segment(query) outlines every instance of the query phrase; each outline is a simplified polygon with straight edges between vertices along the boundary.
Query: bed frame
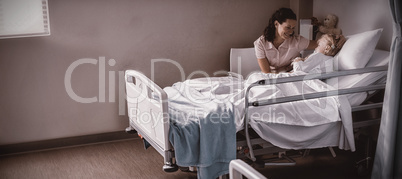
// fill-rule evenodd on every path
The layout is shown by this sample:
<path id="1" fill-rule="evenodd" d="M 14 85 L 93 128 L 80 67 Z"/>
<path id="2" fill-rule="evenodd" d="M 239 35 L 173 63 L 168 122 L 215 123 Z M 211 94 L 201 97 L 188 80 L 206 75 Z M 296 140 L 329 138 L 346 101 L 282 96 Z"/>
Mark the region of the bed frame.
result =
<path id="1" fill-rule="evenodd" d="M 151 80 L 141 73 L 134 70 L 127 70 L 125 74 L 127 98 L 129 122 L 129 127 L 125 130 L 128 132 L 136 131 L 153 147 L 163 156 L 164 160 L 163 170 L 167 172 L 173 172 L 179 170 L 174 160 L 175 156 L 174 149 L 168 139 L 169 125 L 167 95 L 162 89 Z M 378 67 L 371 67 L 351 70 L 339 71 L 323 74 L 315 74 L 282 78 L 271 80 L 264 80 L 258 81 L 248 87 L 245 100 L 246 111 L 244 129 L 241 133 L 245 135 L 245 140 L 237 140 L 237 147 L 238 151 L 237 158 L 247 158 L 255 162 L 257 161 L 256 156 L 279 152 L 278 156 L 289 160 L 289 163 L 265 163 L 268 165 L 276 164 L 277 165 L 295 165 L 294 161 L 283 153 L 284 149 L 279 148 L 271 144 L 260 138 L 251 138 L 250 131 L 249 121 L 247 113 L 249 107 L 255 107 L 289 102 L 293 101 L 348 94 L 372 91 L 376 91 L 385 89 L 385 84 L 372 85 L 368 86 L 322 92 L 278 98 L 274 100 L 250 101 L 247 95 L 251 89 L 257 86 L 285 83 L 299 81 L 306 79 L 325 79 L 342 76 L 375 72 L 387 71 L 388 66 L 380 66 Z M 353 128 L 357 129 L 380 124 L 381 118 L 353 122 Z M 367 104 L 352 107 L 352 112 L 382 108 L 382 102 Z M 235 69 L 241 66 L 241 62 L 234 64 L 231 63 L 231 71 L 238 72 Z M 366 167 L 371 159 L 366 156 L 365 161 Z M 256 145 L 263 146 L 256 149 L 254 149 Z M 237 55 L 231 53 L 231 57 Z"/>

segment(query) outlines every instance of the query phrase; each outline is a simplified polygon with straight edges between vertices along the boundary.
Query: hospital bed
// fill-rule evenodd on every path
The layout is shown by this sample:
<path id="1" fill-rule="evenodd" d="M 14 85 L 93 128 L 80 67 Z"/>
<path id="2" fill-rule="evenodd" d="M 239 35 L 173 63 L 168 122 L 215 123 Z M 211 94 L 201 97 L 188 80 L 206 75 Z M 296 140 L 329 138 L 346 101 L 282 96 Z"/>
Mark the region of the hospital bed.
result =
<path id="1" fill-rule="evenodd" d="M 237 134 L 245 135 L 239 138 L 231 147 L 235 148 L 237 158 L 247 158 L 253 161 L 257 160 L 256 156 L 277 152 L 283 157 L 287 158 L 283 151 L 291 149 L 308 149 L 337 146 L 347 150 L 354 150 L 354 140 L 351 134 L 360 128 L 379 124 L 380 119 L 371 119 L 360 121 L 352 121 L 346 122 L 341 119 L 326 124 L 305 126 L 284 124 L 274 124 L 269 121 L 259 120 L 249 115 L 256 109 L 274 105 L 277 110 L 286 105 L 292 105 L 298 102 L 321 99 L 329 104 L 340 97 L 346 97 L 351 106 L 350 112 L 382 108 L 382 103 L 365 104 L 377 91 L 385 89 L 385 83 L 389 52 L 380 50 L 375 50 L 366 66 L 360 69 L 338 71 L 322 74 L 285 75 L 274 78 L 261 78 L 261 73 L 250 73 L 254 70 L 258 71 L 258 66 L 243 65 L 255 60 L 253 47 L 244 49 L 231 49 L 230 75 L 226 77 L 215 77 L 207 79 L 195 79 L 195 86 L 206 83 L 211 84 L 215 82 L 219 84 L 230 83 L 230 91 L 241 92 L 242 95 L 234 106 L 242 106 L 239 110 L 241 114 L 234 115 L 236 121 L 235 128 Z M 168 97 L 170 88 L 163 89 L 139 71 L 127 70 L 125 75 L 129 122 L 129 126 L 126 130 L 127 132 L 134 131 L 138 132 L 143 138 L 148 143 L 160 153 L 164 159 L 163 171 L 172 172 L 177 170 L 176 159 L 185 153 L 174 147 L 172 139 L 172 109 L 173 103 L 177 108 L 186 107 L 190 105 L 181 106 L 174 103 Z M 269 99 L 257 99 L 258 95 L 253 95 L 253 90 L 275 85 L 289 84 L 301 82 L 315 81 L 323 87 L 327 84 L 321 81 L 325 79 L 327 83 L 339 84 L 336 89 L 328 86 L 325 90 L 282 97 L 277 97 Z M 296 140 L 288 135 L 301 136 L 313 136 L 306 141 L 302 138 Z M 254 82 L 245 80 L 254 77 Z M 230 100 L 236 98 L 231 96 Z M 327 100 L 332 97 L 336 99 Z M 210 107 L 201 105 L 200 107 Z M 182 82 L 179 86 L 186 83 Z M 257 74 L 255 76 L 249 74 Z"/>

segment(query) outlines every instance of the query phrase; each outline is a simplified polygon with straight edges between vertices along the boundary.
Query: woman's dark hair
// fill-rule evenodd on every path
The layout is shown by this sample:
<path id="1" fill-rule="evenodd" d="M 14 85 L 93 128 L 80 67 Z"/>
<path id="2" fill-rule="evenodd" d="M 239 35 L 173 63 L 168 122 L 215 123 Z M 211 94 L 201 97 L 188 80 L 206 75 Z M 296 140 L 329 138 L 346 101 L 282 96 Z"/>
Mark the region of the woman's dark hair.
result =
<path id="1" fill-rule="evenodd" d="M 275 12 L 270 19 L 269 22 L 268 26 L 265 29 L 263 33 L 264 37 L 265 40 L 268 41 L 273 42 L 273 39 L 274 41 L 276 31 L 275 24 L 274 22 L 277 21 L 281 24 L 287 20 L 288 19 L 297 20 L 296 15 L 290 8 L 281 8 Z"/>

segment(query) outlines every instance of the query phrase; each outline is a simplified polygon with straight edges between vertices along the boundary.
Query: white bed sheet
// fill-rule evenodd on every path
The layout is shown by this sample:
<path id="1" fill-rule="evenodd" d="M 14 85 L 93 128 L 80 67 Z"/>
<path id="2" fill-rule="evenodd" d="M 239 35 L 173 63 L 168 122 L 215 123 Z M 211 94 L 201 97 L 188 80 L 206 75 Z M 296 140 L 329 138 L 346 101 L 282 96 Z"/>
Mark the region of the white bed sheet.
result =
<path id="1" fill-rule="evenodd" d="M 249 115 L 251 119 L 264 122 L 290 125 L 307 126 L 314 126 L 341 120 L 338 111 L 340 105 L 338 99 L 333 97 L 329 97 L 325 98 L 305 100 L 258 107 L 249 107 Z M 331 87 L 319 80 L 306 80 L 302 82 L 296 82 L 273 85 L 267 85 L 259 87 L 255 87 L 250 90 L 249 98 L 249 102 L 259 100 L 275 99 L 277 98 L 311 93 L 315 92 L 324 91 Z M 235 107 L 238 116 L 244 116 L 244 107 L 245 103 L 244 101 L 245 89 L 252 83 L 260 80 L 294 76 L 306 74 L 303 72 L 272 74 L 267 74 L 259 72 L 255 72 L 249 76 L 249 77 L 245 82 L 245 87 L 243 91 L 232 97 L 231 101 Z M 242 123 L 244 121 L 237 121 Z"/>
<path id="2" fill-rule="evenodd" d="M 344 109 L 350 109 L 347 99 L 339 100 L 338 97 L 328 97 L 321 99 L 315 99 L 272 105 L 255 108 L 251 107 L 249 111 L 251 115 L 251 119 L 250 124 L 262 138 L 280 147 L 289 149 L 310 148 L 316 148 L 332 146 L 338 146 L 343 149 L 349 149 L 354 150 L 354 140 L 352 126 L 351 112 Z M 221 77 L 196 79 L 179 82 L 174 85 L 180 92 L 175 94 L 183 93 L 195 103 L 222 103 L 233 105 L 236 122 L 236 131 L 243 129 L 244 113 L 244 99 L 245 87 L 256 80 L 262 79 L 292 76 L 304 74 L 304 72 L 294 73 L 270 74 L 256 73 L 250 76 L 248 80 L 244 81 L 240 79 L 232 77 Z M 254 90 L 252 89 L 251 99 L 259 98 L 263 96 L 270 98 L 274 98 L 321 91 L 331 87 L 319 80 L 310 80 L 301 82 L 266 86 L 262 88 L 258 87 Z M 313 129 L 304 131 L 311 131 L 304 134 L 292 132 L 294 128 L 301 129 Z M 288 130 L 273 130 L 272 124 L 281 128 L 288 128 Z M 270 136 L 273 132 L 277 134 L 276 137 Z M 262 131 L 268 127 L 270 132 Z M 189 107 L 182 106 L 181 111 Z M 345 111 L 341 117 L 341 110 Z M 281 141 L 279 144 L 275 141 Z"/>
<path id="3" fill-rule="evenodd" d="M 337 146 L 342 149 L 355 151 L 355 148 L 352 121 L 351 110 L 350 104 L 345 96 L 335 96 L 316 99 L 304 100 L 258 107 L 249 107 L 250 124 L 253 129 L 258 133 L 260 137 L 276 146 L 287 149 L 297 149 L 316 148 Z M 306 81 L 273 85 L 261 87 L 255 87 L 250 91 L 251 100 L 256 99 L 273 99 L 283 97 L 329 90 L 333 90 L 332 87 L 319 80 L 304 80 Z M 304 72 L 296 72 L 294 73 L 268 74 L 260 73 L 255 73 L 249 76 L 245 83 L 245 87 L 254 82 L 263 79 L 274 79 L 280 77 L 286 77 L 300 75 L 304 75 Z M 236 112 L 243 112 L 244 106 L 244 92 L 232 98 L 232 101 L 235 106 Z"/>

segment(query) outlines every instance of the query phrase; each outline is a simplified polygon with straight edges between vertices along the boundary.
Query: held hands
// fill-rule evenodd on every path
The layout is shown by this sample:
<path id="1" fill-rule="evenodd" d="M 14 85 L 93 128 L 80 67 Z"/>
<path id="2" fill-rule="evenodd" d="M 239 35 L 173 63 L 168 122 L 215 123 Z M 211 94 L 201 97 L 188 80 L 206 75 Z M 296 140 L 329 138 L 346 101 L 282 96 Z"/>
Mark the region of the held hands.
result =
<path id="1" fill-rule="evenodd" d="M 292 62 L 288 67 L 292 67 L 290 68 L 292 69 L 288 70 L 288 72 L 292 70 L 293 70 L 293 67 L 295 63 L 300 61 L 304 61 L 306 59 L 299 57 L 297 57 L 293 59 Z"/>

